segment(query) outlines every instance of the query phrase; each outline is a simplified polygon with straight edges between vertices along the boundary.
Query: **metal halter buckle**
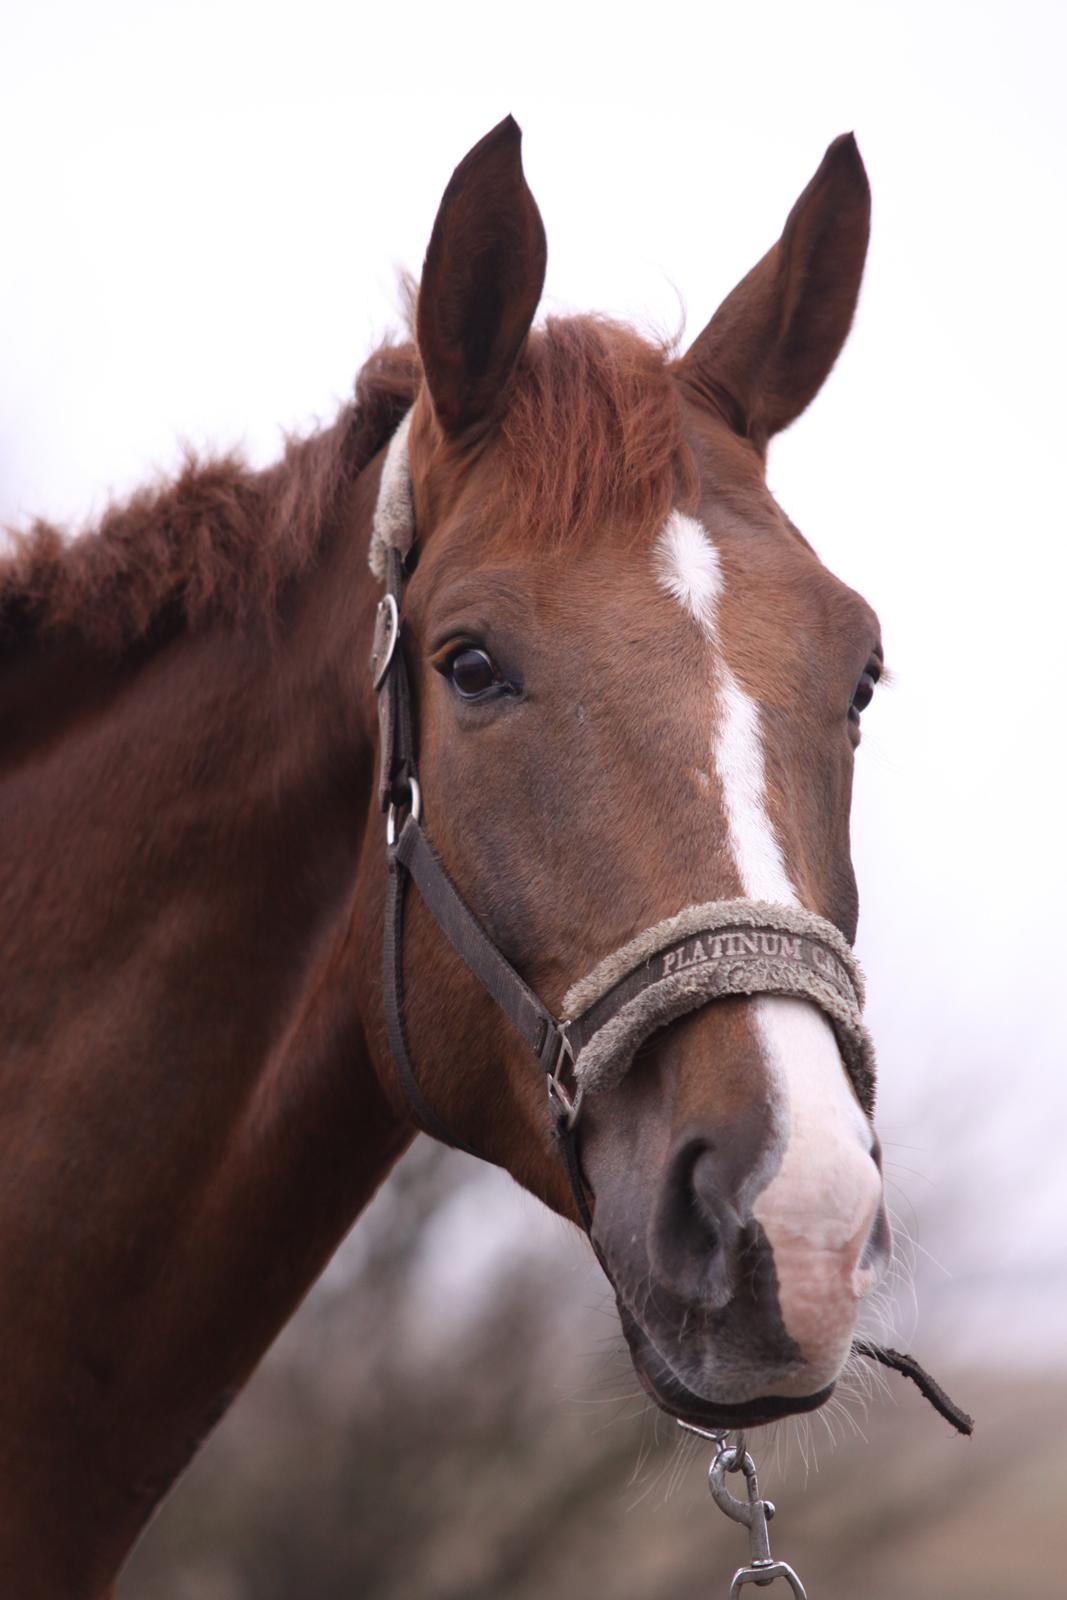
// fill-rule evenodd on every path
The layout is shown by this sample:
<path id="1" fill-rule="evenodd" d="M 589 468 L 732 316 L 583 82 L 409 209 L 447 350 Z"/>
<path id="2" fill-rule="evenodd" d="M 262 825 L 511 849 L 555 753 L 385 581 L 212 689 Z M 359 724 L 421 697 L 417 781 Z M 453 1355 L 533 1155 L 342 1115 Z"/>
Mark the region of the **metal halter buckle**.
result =
<path id="1" fill-rule="evenodd" d="M 395 845 L 399 832 L 398 819 L 402 813 L 418 822 L 421 816 L 421 790 L 417 779 L 411 777 L 407 779 L 408 801 L 407 805 L 398 806 L 395 802 L 391 802 L 388 808 L 386 823 L 386 846 L 391 849 Z"/>
<path id="2" fill-rule="evenodd" d="M 568 1062 L 573 1072 L 575 1053 L 564 1027 L 559 1027 L 559 1046 L 553 1063 L 548 1073 L 548 1091 L 550 1098 L 556 1101 L 569 1129 L 576 1123 L 584 1092 L 581 1085 L 576 1082 L 573 1091 L 568 1091 L 563 1085 L 562 1076 Z"/>
<path id="3" fill-rule="evenodd" d="M 378 604 L 375 632 L 375 648 L 372 660 L 373 687 L 376 692 L 381 687 L 394 655 L 400 631 L 399 612 L 396 597 L 391 593 L 386 593 Z M 378 632 L 383 623 L 386 631 L 380 646 L 377 640 Z"/>

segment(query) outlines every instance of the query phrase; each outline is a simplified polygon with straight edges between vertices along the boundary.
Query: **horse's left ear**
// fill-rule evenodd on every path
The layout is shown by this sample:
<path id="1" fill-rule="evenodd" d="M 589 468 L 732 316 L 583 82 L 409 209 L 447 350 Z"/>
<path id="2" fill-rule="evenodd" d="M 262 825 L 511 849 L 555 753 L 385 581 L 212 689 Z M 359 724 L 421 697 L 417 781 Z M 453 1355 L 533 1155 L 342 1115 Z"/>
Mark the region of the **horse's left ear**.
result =
<path id="1" fill-rule="evenodd" d="M 768 438 L 792 422 L 814 397 L 829 373 L 849 331 L 857 301 L 869 237 L 870 189 L 853 134 L 844 134 L 830 145 L 817 172 L 793 207 L 780 239 L 729 295 L 678 366 L 679 376 L 693 391 L 725 414 L 735 430 L 751 439 L 762 453 Z"/>
<path id="2" fill-rule="evenodd" d="M 417 342 L 436 418 L 447 435 L 456 436 L 476 430 L 491 418 L 527 335 L 542 292 L 546 262 L 546 239 L 540 214 L 524 177 L 521 160 L 521 130 L 510 115 L 474 146 L 455 171 L 443 197 L 429 243 L 418 297 Z"/>

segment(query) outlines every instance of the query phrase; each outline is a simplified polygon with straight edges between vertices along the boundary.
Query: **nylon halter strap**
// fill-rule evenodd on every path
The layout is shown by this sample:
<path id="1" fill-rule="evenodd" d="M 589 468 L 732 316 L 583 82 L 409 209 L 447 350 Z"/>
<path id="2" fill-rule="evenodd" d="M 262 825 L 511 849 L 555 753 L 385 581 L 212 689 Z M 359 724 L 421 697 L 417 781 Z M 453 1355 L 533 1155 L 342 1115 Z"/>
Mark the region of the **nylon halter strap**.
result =
<path id="1" fill-rule="evenodd" d="M 385 815 L 388 871 L 383 948 L 383 990 L 388 1040 L 402 1091 L 422 1129 L 453 1147 L 479 1154 L 448 1129 L 423 1095 L 407 1041 L 404 1014 L 403 942 L 405 894 L 411 878 L 441 932 L 520 1035 L 545 1074 L 549 1111 L 578 1215 L 610 1282 L 612 1278 L 593 1236 L 593 1220 L 579 1159 L 577 1129 L 583 1095 L 608 1089 L 621 1081 L 643 1039 L 675 1018 L 725 995 L 786 994 L 813 1000 L 831 1021 L 860 1102 L 869 1113 L 873 1107 L 874 1055 L 862 1018 L 863 982 L 855 958 L 836 926 L 802 909 L 741 899 L 693 906 L 638 935 L 571 988 L 564 1000 L 564 1019 L 553 1015 L 496 946 L 463 899 L 420 825 L 422 808 L 406 661 L 400 643 L 403 585 L 415 531 L 406 448 L 407 414 L 383 468 L 370 565 L 386 584 L 376 617 L 370 670 L 377 697 L 380 736 L 379 803 Z M 973 1425 L 910 1357 L 859 1342 L 856 1351 L 910 1376 L 939 1412 L 963 1433 Z"/>

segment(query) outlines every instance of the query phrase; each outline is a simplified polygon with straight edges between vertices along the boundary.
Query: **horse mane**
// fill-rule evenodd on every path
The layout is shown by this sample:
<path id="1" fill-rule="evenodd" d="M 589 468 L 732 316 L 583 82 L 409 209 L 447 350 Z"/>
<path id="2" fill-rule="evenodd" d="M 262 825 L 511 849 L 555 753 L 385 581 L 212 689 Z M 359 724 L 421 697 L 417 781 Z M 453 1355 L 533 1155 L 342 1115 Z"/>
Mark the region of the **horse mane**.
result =
<path id="1" fill-rule="evenodd" d="M 281 460 L 259 472 L 232 453 L 201 461 L 191 456 L 174 480 L 137 490 L 127 502 L 109 507 L 96 527 L 73 538 L 45 519 L 14 535 L 15 550 L 0 562 L 0 650 L 9 650 L 23 640 L 70 632 L 109 653 L 129 649 L 165 617 L 168 627 L 193 629 L 220 615 L 237 619 L 271 611 L 282 587 L 314 561 L 338 498 L 391 436 L 416 395 L 422 372 L 413 342 L 382 345 L 358 374 L 353 397 L 330 426 L 304 439 L 288 439 Z M 498 506 L 487 508 L 502 538 L 578 548 L 613 526 L 636 532 L 661 524 L 692 476 L 667 349 L 604 317 L 553 318 L 531 334 L 512 379 L 502 417 Z"/>
<path id="2" fill-rule="evenodd" d="M 369 358 L 358 375 L 353 396 L 330 426 L 304 439 L 288 438 L 281 460 L 262 471 L 253 470 L 234 452 L 201 461 L 191 456 L 173 481 L 139 489 L 124 503 L 110 506 L 97 525 L 72 539 L 53 523 L 41 519 L 13 534 L 15 551 L 0 562 L 0 650 L 40 636 L 71 632 L 105 651 L 118 652 L 140 641 L 159 620 L 192 629 L 219 615 L 238 618 L 272 609 L 281 588 L 313 561 L 340 495 L 391 436 L 416 394 L 420 373 L 415 347 L 409 343 L 383 345 Z"/>

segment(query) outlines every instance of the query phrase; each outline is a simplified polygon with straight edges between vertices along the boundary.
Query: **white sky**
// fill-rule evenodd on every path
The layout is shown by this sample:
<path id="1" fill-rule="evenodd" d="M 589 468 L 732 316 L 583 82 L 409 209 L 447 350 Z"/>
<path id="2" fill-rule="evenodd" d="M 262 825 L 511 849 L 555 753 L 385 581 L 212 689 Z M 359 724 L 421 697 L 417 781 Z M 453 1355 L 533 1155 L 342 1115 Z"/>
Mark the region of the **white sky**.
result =
<path id="1" fill-rule="evenodd" d="M 524 126 L 526 167 L 549 232 L 548 304 L 601 309 L 673 330 L 685 304 L 691 334 L 773 239 L 832 136 L 854 127 L 874 187 L 874 239 L 860 312 L 846 355 L 810 412 L 771 448 L 771 487 L 826 560 L 879 608 L 896 683 L 867 715 L 854 819 L 874 1028 L 881 1041 L 883 1133 L 914 1203 L 954 1205 L 972 1181 L 947 1264 L 958 1282 L 995 1294 L 1002 1264 L 1062 1302 L 1067 1285 L 1059 1234 L 1067 1191 L 1059 1149 L 1067 1106 L 1064 993 L 1061 656 L 1065 565 L 1059 458 L 1063 434 L 1067 7 L 1049 3 L 796 3 L 518 7 L 467 3 L 381 7 L 190 0 L 183 4 L 8 2 L 0 19 L 0 181 L 0 522 L 37 511 L 77 523 L 177 455 L 177 441 L 244 446 L 256 461 L 275 454 L 281 429 L 331 417 L 367 350 L 397 321 L 396 267 L 418 268 L 442 188 L 465 149 L 510 109 Z M 1046 1315 L 1036 1299 L 1010 1338 L 1031 1343 Z M 973 1098 L 985 1115 L 962 1117 L 956 1108 Z"/>

